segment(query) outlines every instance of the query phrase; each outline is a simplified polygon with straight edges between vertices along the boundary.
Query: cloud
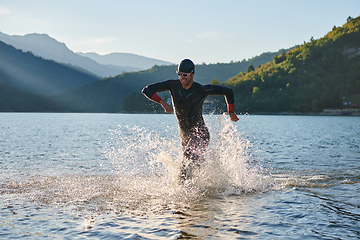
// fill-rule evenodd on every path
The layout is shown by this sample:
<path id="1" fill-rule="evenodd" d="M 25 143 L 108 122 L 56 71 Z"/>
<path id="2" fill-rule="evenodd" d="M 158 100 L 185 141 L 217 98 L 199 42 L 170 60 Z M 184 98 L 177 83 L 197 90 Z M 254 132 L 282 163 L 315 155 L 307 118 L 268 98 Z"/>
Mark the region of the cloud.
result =
<path id="1" fill-rule="evenodd" d="M 6 15 L 10 14 L 10 10 L 8 8 L 0 6 L 0 15 Z"/>
<path id="2" fill-rule="evenodd" d="M 196 38 L 201 39 L 208 38 L 212 38 L 220 36 L 222 34 L 218 31 L 204 31 L 206 32 L 202 32 L 196 35 Z"/>
<path id="3" fill-rule="evenodd" d="M 103 38 L 90 38 L 83 40 L 81 40 L 73 41 L 73 43 L 68 45 L 72 45 L 74 49 L 76 49 L 79 51 L 87 52 L 90 51 L 98 51 L 98 49 L 100 49 L 105 45 L 107 45 L 111 43 L 116 40 L 117 40 L 117 38 L 107 37 Z"/>

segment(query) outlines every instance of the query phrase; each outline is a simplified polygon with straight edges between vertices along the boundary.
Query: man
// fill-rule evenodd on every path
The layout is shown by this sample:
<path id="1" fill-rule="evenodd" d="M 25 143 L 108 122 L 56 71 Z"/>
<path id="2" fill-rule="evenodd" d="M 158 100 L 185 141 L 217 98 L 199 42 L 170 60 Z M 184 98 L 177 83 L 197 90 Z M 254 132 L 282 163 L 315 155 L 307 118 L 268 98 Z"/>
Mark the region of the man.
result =
<path id="1" fill-rule="evenodd" d="M 223 86 L 211 85 L 202 85 L 194 81 L 195 67 L 194 63 L 188 59 L 183 59 L 178 66 L 177 74 L 180 80 L 169 80 L 149 85 L 144 88 L 141 92 L 149 99 L 160 104 L 168 114 L 173 112 L 173 107 L 158 96 L 157 92 L 170 91 L 175 112 L 178 121 L 181 143 L 185 158 L 181 172 L 181 179 L 184 180 L 191 177 L 191 170 L 193 166 L 198 165 L 203 159 L 203 155 L 209 143 L 210 137 L 209 132 L 205 124 L 202 114 L 202 108 L 205 98 L 209 95 L 224 95 L 227 103 L 230 119 L 235 122 L 239 120 L 237 116 L 234 112 L 234 96 L 232 90 Z"/>

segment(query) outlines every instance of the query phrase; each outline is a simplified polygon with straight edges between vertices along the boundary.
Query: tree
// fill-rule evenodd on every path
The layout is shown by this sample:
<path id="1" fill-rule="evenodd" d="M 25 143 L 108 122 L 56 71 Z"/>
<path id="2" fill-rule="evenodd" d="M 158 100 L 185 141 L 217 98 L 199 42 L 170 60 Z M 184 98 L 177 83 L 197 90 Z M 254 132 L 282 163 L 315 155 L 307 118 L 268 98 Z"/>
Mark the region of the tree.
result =
<path id="1" fill-rule="evenodd" d="M 274 55 L 273 58 L 273 63 L 275 64 L 279 63 L 278 59 L 279 59 L 278 55 Z"/>
<path id="2" fill-rule="evenodd" d="M 221 81 L 220 83 L 217 79 L 213 79 L 211 82 L 212 85 L 221 85 Z"/>
<path id="3" fill-rule="evenodd" d="M 252 64 L 250 64 L 247 68 L 246 72 L 248 73 L 254 71 L 255 70 Z"/>

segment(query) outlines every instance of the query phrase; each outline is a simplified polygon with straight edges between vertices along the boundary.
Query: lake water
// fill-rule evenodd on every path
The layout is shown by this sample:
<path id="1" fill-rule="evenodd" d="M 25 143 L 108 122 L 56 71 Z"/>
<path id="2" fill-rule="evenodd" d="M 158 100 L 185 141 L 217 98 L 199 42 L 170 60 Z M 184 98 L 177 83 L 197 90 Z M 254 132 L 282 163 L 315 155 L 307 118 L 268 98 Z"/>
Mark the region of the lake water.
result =
<path id="1" fill-rule="evenodd" d="M 360 239 L 360 118 L 347 116 L 266 116 L 242 115 L 237 123 L 231 123 L 225 115 L 204 115 L 211 134 L 211 143 L 206 153 L 206 163 L 199 169 L 195 169 L 194 178 L 181 185 L 178 179 L 181 155 L 176 118 L 170 114 L 145 115 L 137 114 L 67 114 L 45 113 L 0 113 L 0 239 L 214 239 Z"/>

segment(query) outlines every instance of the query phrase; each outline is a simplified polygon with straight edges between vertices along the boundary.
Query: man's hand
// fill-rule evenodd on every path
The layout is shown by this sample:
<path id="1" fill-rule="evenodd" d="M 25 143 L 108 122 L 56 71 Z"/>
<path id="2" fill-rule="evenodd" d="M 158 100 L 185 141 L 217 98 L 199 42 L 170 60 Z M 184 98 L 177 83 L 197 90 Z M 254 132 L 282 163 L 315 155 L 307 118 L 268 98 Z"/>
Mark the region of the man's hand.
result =
<path id="1" fill-rule="evenodd" d="M 160 103 L 163 108 L 164 109 L 166 113 L 172 113 L 173 111 L 173 110 L 172 106 L 167 103 L 163 100 L 161 100 Z"/>
<path id="2" fill-rule="evenodd" d="M 232 113 L 229 113 L 230 118 L 233 122 L 237 122 L 239 119 L 235 113 L 234 112 L 230 112 Z"/>

